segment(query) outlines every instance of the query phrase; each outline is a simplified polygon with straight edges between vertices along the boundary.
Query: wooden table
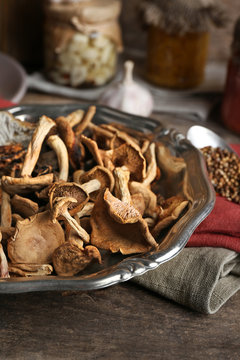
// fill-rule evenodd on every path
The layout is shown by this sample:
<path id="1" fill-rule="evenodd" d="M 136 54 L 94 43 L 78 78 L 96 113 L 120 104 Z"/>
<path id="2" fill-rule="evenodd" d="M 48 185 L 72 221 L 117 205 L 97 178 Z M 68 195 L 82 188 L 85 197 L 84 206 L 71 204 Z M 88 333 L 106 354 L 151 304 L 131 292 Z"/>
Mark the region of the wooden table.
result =
<path id="1" fill-rule="evenodd" d="M 207 316 L 197 313 L 161 297 L 130 282 L 127 282 L 104 289 L 86 292 L 51 292 L 4 295 L 0 295 L 0 336 L 1 340 L 0 353 L 0 359 L 32 360 L 49 359 L 79 359 L 83 360 L 102 359 L 106 360 L 145 359 L 177 360 L 182 359 L 197 359 L 230 360 L 239 359 L 240 353 L 240 313 L 239 309 L 240 299 L 240 291 L 234 296 L 214 315 Z M 68 103 L 77 101 L 62 98 L 37 94 L 27 94 L 21 103 Z M 211 127 L 216 128 L 234 141 L 240 140 L 214 122 L 210 122 Z M 175 126 L 183 131 L 190 124 L 181 122 Z"/>

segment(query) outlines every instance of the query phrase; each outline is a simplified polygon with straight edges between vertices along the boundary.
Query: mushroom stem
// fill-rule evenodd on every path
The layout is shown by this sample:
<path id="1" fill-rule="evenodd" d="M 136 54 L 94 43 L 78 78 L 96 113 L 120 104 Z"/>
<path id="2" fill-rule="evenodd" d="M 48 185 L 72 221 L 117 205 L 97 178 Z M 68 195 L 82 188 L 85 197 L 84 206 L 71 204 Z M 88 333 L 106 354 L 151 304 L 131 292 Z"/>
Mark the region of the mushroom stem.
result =
<path id="1" fill-rule="evenodd" d="M 90 106 L 88 110 L 84 116 L 82 120 L 75 128 L 75 134 L 77 138 L 87 127 L 92 120 L 96 112 L 96 106 Z"/>
<path id="2" fill-rule="evenodd" d="M 5 191 L 11 195 L 15 195 L 13 194 L 18 193 L 24 194 L 42 189 L 45 186 L 51 185 L 53 181 L 54 177 L 53 173 L 48 174 L 35 177 L 28 177 L 16 178 L 8 176 L 2 176 L 2 181 L 1 179 L 2 186 Z"/>
<path id="3" fill-rule="evenodd" d="M 74 127 L 81 122 L 84 116 L 84 110 L 80 109 L 79 109 L 75 111 L 66 116 L 66 119 L 72 128 Z"/>
<path id="4" fill-rule="evenodd" d="M 155 179 L 157 172 L 157 167 L 155 151 L 155 143 L 151 143 L 147 151 L 146 152 L 145 156 L 148 163 L 148 165 L 146 173 L 146 177 L 143 179 L 142 184 L 146 185 L 146 186 L 150 185 L 153 180 Z"/>
<path id="5" fill-rule="evenodd" d="M 77 232 L 80 237 L 84 242 L 89 243 L 89 235 L 78 223 L 69 213 L 70 212 L 66 211 L 62 214 L 72 228 Z"/>
<path id="6" fill-rule="evenodd" d="M 123 166 L 124 167 L 118 167 L 114 169 L 115 183 L 115 196 L 121 200 L 123 202 L 131 204 L 131 197 L 128 186 L 130 175 L 130 173 L 128 169 Z"/>
<path id="7" fill-rule="evenodd" d="M 94 207 L 94 203 L 92 202 L 88 202 L 83 208 L 80 212 L 77 213 L 78 217 L 80 218 L 86 216 L 90 216 L 93 208 Z"/>
<path id="8" fill-rule="evenodd" d="M 2 238 L 2 234 L 0 231 L 0 278 L 7 278 L 11 277 L 9 275 L 8 264 L 6 256 L 4 252 L 3 247 L 1 243 Z"/>
<path id="9" fill-rule="evenodd" d="M 28 146 L 28 148 L 23 165 L 21 173 L 21 176 L 30 176 L 36 164 L 41 150 L 42 144 L 46 136 L 50 130 L 50 129 L 56 125 L 55 122 L 46 116 L 42 116 L 39 121 L 38 125 L 34 132 L 31 140 Z"/>
<path id="10" fill-rule="evenodd" d="M 53 221 L 56 221 L 56 218 L 61 216 L 64 217 L 71 227 L 77 232 L 80 237 L 85 243 L 89 243 L 90 239 L 89 235 L 68 212 L 68 206 L 72 203 L 76 203 L 77 201 L 75 198 L 71 197 L 56 197 L 54 200 L 53 209 L 52 213 Z"/>
<path id="11" fill-rule="evenodd" d="M 12 219 L 12 213 L 11 208 L 10 197 L 8 193 L 3 190 L 2 191 L 2 195 L 1 212 L 1 227 L 11 227 Z"/>
<path id="12" fill-rule="evenodd" d="M 67 181 L 69 172 L 69 168 L 68 153 L 67 149 L 64 143 L 58 135 L 50 135 L 47 141 L 47 144 L 54 150 L 56 154 L 58 159 L 59 169 L 59 179 L 65 181 Z"/>
<path id="13" fill-rule="evenodd" d="M 92 179 L 94 180 L 91 180 L 83 184 L 81 184 L 81 186 L 83 189 L 83 190 L 89 194 L 95 191 L 100 189 L 101 185 L 100 181 L 96 179 Z"/>

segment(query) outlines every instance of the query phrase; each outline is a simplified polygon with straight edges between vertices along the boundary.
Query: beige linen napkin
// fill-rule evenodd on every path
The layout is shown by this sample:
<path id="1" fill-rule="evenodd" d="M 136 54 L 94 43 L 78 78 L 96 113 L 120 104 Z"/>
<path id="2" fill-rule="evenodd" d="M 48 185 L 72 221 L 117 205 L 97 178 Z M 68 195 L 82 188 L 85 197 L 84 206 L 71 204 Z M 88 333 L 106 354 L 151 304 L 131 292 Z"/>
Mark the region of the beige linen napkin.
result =
<path id="1" fill-rule="evenodd" d="M 148 272 L 141 276 L 134 278 L 133 281 L 147 288 L 156 292 L 160 295 L 173 300 L 178 303 L 186 306 L 203 313 L 210 314 L 216 313 L 230 297 L 240 289 L 240 254 L 234 251 L 223 248 L 201 247 L 196 248 L 186 248 L 178 255 L 170 261 L 160 265 L 157 269 Z"/>

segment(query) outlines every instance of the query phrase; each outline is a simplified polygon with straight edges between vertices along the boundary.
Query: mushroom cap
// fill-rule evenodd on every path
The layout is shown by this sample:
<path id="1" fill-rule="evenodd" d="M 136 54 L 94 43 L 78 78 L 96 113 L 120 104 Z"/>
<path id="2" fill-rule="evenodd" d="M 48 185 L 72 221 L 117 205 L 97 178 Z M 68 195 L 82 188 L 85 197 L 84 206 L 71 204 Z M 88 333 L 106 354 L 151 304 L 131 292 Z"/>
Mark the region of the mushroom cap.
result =
<path id="1" fill-rule="evenodd" d="M 184 199 L 183 197 L 178 195 L 179 196 L 174 196 L 165 200 L 162 207 L 160 206 L 158 209 L 159 213 L 157 222 L 151 232 L 154 237 L 158 236 L 163 229 L 167 227 L 171 224 L 176 220 L 178 219 L 182 212 L 187 206 L 189 202 L 189 201 Z"/>
<path id="2" fill-rule="evenodd" d="M 81 136 L 80 134 L 80 139 L 81 143 L 83 143 L 88 149 L 92 155 L 94 159 L 98 165 L 103 166 L 103 162 L 100 151 L 98 147 L 98 146 L 97 142 L 86 136 L 82 134 Z"/>
<path id="3" fill-rule="evenodd" d="M 131 195 L 141 193 L 144 199 L 145 205 L 145 213 L 151 216 L 154 212 L 155 213 L 157 205 L 157 197 L 153 191 L 151 191 L 148 187 L 141 183 L 133 181 L 129 183 L 129 187 Z"/>
<path id="4" fill-rule="evenodd" d="M 141 182 L 145 177 L 146 175 L 146 161 L 145 159 L 138 147 L 133 145 L 134 144 L 129 144 L 125 143 L 117 148 L 113 149 L 112 152 L 111 160 L 113 163 L 115 167 L 119 167 L 126 166 L 130 172 L 130 179 L 133 180 Z"/>
<path id="5" fill-rule="evenodd" d="M 114 178 L 111 172 L 111 171 L 104 167 L 99 165 L 98 165 L 93 168 L 87 172 L 83 173 L 79 178 L 79 184 L 83 184 L 93 179 L 98 179 L 101 185 L 101 186 L 99 190 L 95 191 L 90 194 L 90 199 L 95 200 L 97 196 L 101 190 L 106 188 L 108 187 L 112 192 L 114 185 Z"/>
<path id="6" fill-rule="evenodd" d="M 47 264 L 52 262 L 52 255 L 55 249 L 61 245 L 65 240 L 64 232 L 58 221 L 54 222 L 51 219 L 51 211 L 46 211 L 35 215 L 22 221 L 17 221 L 15 233 L 8 243 L 8 255 L 12 263 L 42 264 Z"/>
<path id="7" fill-rule="evenodd" d="M 36 123 L 30 123 L 26 121 L 22 121 L 18 119 L 14 118 L 14 117 L 10 112 L 4 111 L 0 111 L 0 123 L 1 127 L 0 140 L 0 146 L 8 144 L 17 143 L 21 143 L 26 148 L 31 139 L 34 130 L 36 126 Z"/>
<path id="8" fill-rule="evenodd" d="M 168 148 L 163 144 L 159 142 L 156 145 L 156 155 L 158 164 L 161 170 L 162 170 L 170 177 L 178 174 L 186 168 L 186 164 L 183 158 L 179 157 L 173 156 Z"/>
<path id="9" fill-rule="evenodd" d="M 101 264 L 101 256 L 99 251 L 96 247 L 92 246 L 88 246 L 84 249 L 80 249 L 79 246 L 69 242 L 66 242 L 63 244 L 54 251 L 53 258 L 53 265 L 55 270 L 58 275 L 63 276 L 72 276 L 78 273 L 84 269 L 95 259 Z"/>
<path id="10" fill-rule="evenodd" d="M 100 193 L 95 203 L 90 220 L 92 229 L 91 238 L 91 244 L 101 249 L 109 250 L 114 253 L 119 251 L 123 254 L 127 254 L 140 253 L 148 251 L 153 247 L 157 247 L 157 244 L 150 233 L 146 223 L 139 213 L 139 219 L 134 223 L 126 223 L 118 222 L 113 218 L 111 216 L 113 212 L 110 204 L 111 194 L 107 188 L 103 193 Z M 121 222 L 123 218 L 119 215 Z M 117 205 L 119 200 L 115 198 L 117 201 Z M 133 215 L 132 219 L 135 220 Z"/>
<path id="11" fill-rule="evenodd" d="M 76 199 L 76 202 L 73 202 L 69 205 L 68 210 L 71 216 L 72 215 L 73 215 L 80 211 L 87 202 L 89 200 L 89 196 L 85 190 L 78 184 L 73 182 L 55 182 L 49 191 L 49 197 L 50 207 L 53 208 L 54 199 L 58 197 L 70 197 Z"/>
<path id="12" fill-rule="evenodd" d="M 138 210 L 130 204 L 122 201 L 117 198 L 110 193 L 109 189 L 107 189 L 104 194 L 104 200 L 108 210 L 109 215 L 116 221 L 123 224 L 130 223 L 134 223 L 138 221 L 141 216 Z"/>

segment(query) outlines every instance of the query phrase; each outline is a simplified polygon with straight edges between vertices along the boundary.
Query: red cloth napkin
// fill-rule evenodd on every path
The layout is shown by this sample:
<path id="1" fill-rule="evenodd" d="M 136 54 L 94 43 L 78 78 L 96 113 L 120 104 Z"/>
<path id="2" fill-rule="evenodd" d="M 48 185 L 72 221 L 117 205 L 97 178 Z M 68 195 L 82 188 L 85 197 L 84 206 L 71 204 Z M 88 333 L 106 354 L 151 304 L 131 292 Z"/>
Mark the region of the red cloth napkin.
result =
<path id="1" fill-rule="evenodd" d="M 10 107 L 11 106 L 15 105 L 15 104 L 7 100 L 0 98 L 0 108 Z"/>
<path id="2" fill-rule="evenodd" d="M 197 228 L 189 240 L 187 244 L 188 247 L 201 247 L 205 246 L 212 247 L 221 247 L 230 249 L 240 253 L 240 205 L 234 203 L 229 201 L 221 196 L 216 196 L 216 202 L 214 208 L 210 214 Z M 233 145 L 236 152 L 240 155 L 240 145 Z"/>

